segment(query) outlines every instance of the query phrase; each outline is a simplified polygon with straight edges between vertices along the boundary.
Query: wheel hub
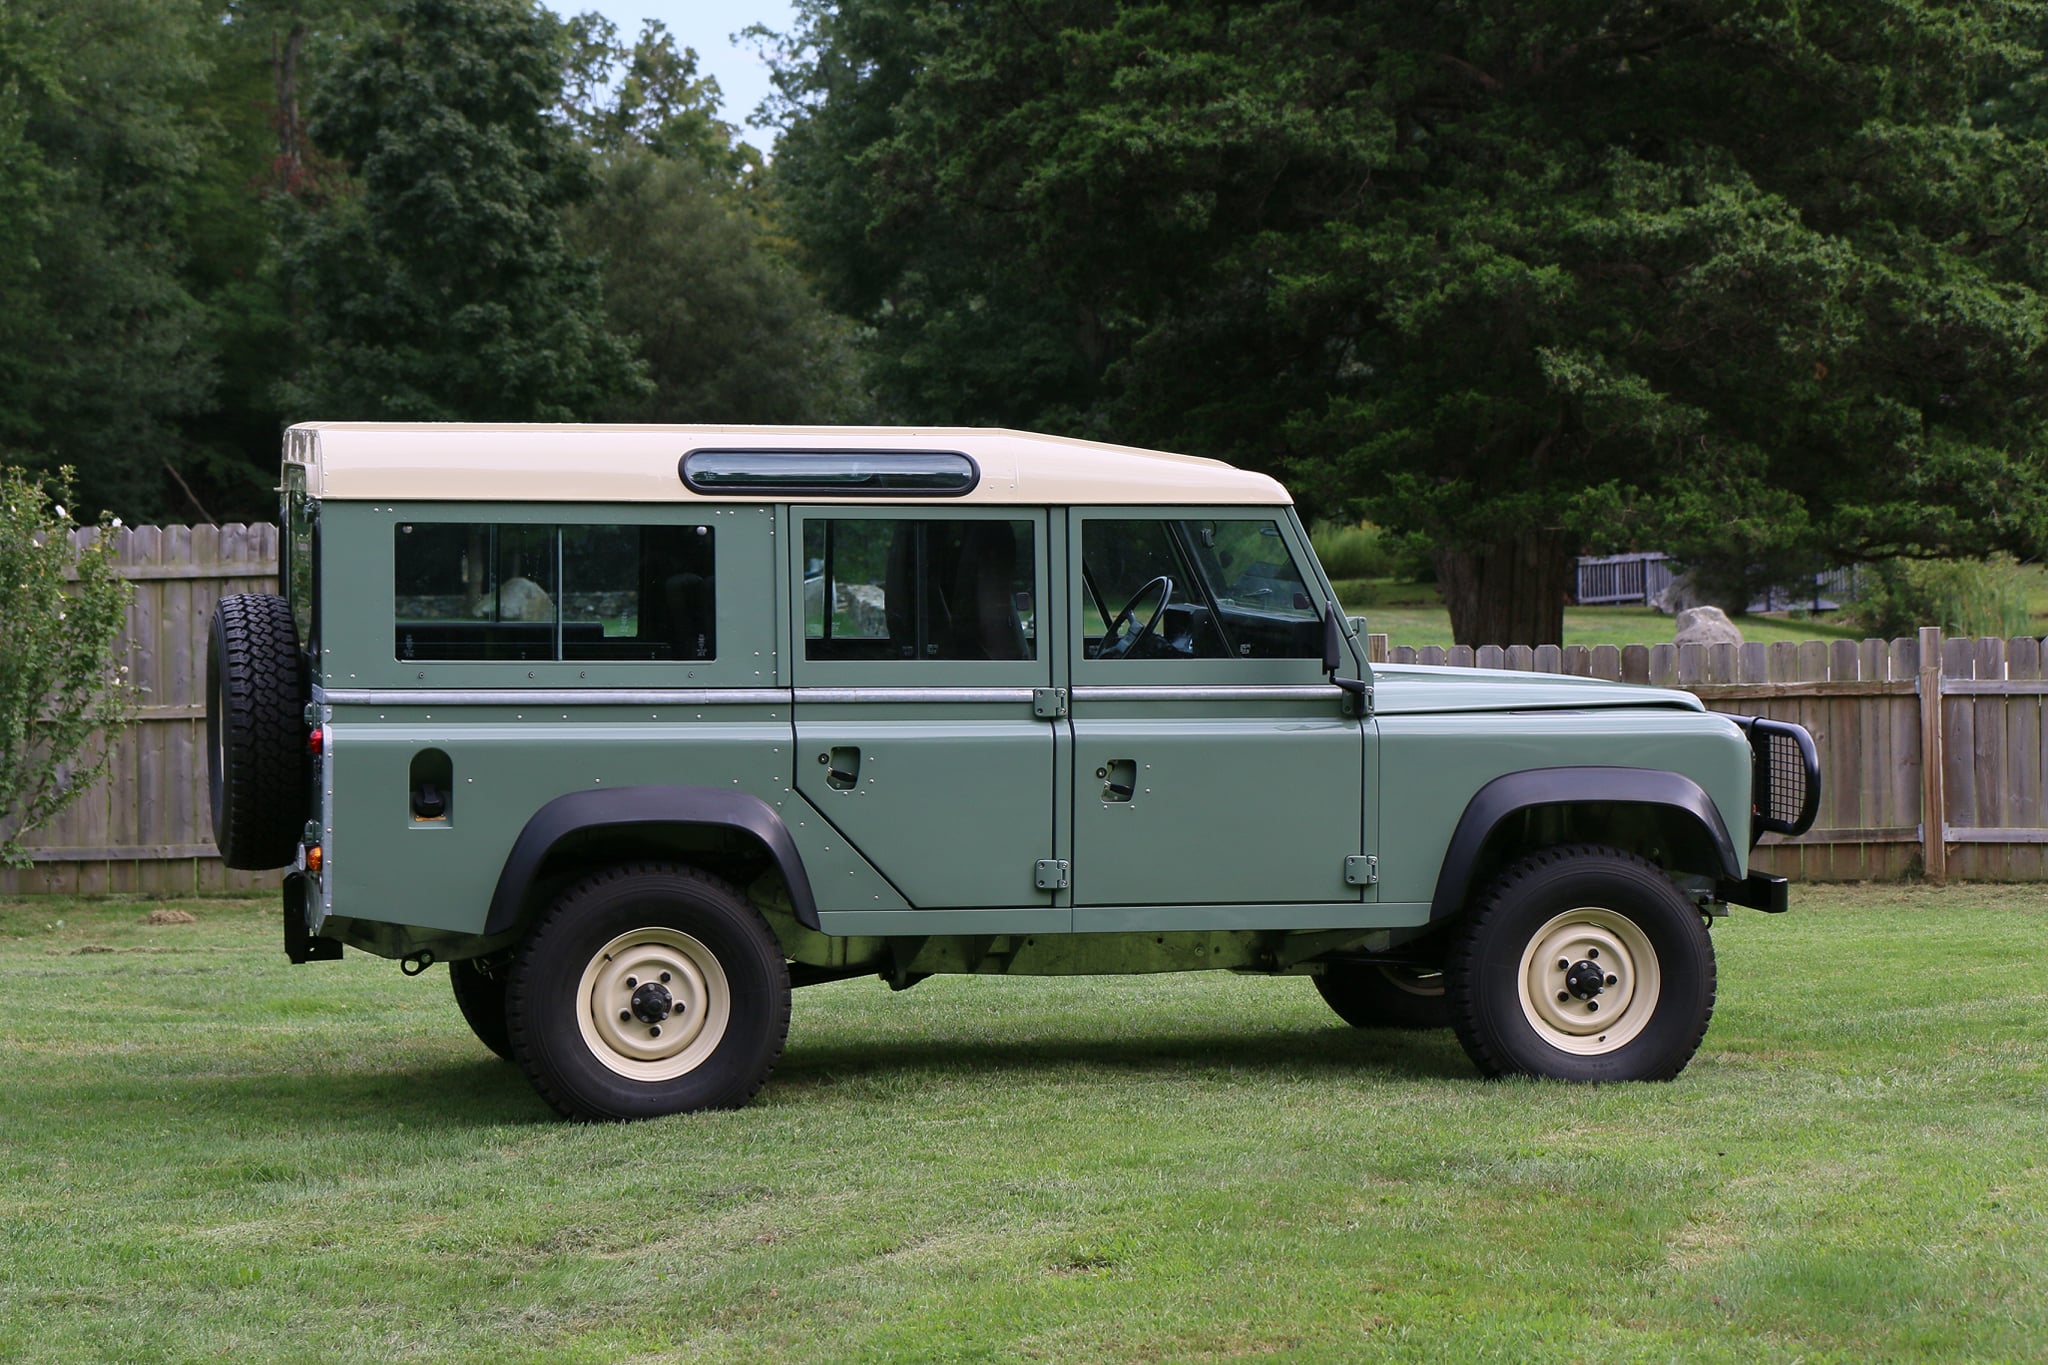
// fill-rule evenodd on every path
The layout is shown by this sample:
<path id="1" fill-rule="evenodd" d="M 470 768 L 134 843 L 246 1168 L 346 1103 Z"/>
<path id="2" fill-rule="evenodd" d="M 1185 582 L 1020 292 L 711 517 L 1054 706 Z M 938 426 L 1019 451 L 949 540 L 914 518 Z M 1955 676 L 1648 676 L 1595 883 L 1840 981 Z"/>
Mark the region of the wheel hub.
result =
<path id="1" fill-rule="evenodd" d="M 1591 1000 L 1602 992 L 1612 979 L 1599 964 L 1589 959 L 1583 959 L 1570 965 L 1565 974 L 1565 985 L 1570 995 L 1582 1001 Z"/>
<path id="2" fill-rule="evenodd" d="M 635 1017 L 644 1023 L 657 1024 L 669 1017 L 674 1009 L 673 997 L 667 987 L 659 982 L 650 982 L 638 986 L 631 997 L 630 1008 Z"/>

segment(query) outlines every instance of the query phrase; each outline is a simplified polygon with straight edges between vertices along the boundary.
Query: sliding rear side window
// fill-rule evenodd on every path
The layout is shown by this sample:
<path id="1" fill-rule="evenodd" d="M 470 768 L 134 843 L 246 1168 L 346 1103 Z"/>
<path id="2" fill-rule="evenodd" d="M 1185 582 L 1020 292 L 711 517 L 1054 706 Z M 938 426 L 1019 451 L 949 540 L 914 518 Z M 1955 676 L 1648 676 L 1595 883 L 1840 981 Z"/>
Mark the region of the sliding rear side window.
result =
<path id="1" fill-rule="evenodd" d="M 395 537 L 394 653 L 402 661 L 698 661 L 716 658 L 714 534 L 709 526 L 664 526 L 411 522 L 397 525 Z"/>

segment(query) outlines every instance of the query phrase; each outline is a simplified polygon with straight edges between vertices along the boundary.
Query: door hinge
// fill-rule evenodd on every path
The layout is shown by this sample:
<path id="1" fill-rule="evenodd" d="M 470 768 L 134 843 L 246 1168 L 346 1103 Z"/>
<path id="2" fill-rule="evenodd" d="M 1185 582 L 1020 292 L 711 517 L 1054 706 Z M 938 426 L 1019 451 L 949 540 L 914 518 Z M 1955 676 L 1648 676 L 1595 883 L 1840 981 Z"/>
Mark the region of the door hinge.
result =
<path id="1" fill-rule="evenodd" d="M 1062 687 L 1047 687 L 1032 689 L 1032 706 L 1034 717 L 1056 719 L 1068 714 L 1068 691 Z"/>
<path id="2" fill-rule="evenodd" d="M 1042 859 L 1035 863 L 1035 883 L 1037 888 L 1043 890 L 1066 890 L 1070 884 L 1070 865 L 1066 859 Z"/>
<path id="3" fill-rule="evenodd" d="M 1344 877 L 1346 884 L 1364 886 L 1377 884 L 1377 855 L 1350 855 L 1345 858 Z"/>

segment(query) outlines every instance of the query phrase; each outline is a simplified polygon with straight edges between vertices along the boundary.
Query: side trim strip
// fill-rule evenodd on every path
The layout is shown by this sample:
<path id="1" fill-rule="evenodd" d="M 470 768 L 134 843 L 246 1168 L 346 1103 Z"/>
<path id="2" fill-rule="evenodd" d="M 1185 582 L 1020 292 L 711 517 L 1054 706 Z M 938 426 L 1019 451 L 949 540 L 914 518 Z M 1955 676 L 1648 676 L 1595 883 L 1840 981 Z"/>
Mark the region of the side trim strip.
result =
<path id="1" fill-rule="evenodd" d="M 796 703 L 833 704 L 856 703 L 987 703 L 1032 705 L 1033 688 L 919 687 L 882 688 L 874 687 L 834 688 L 829 687 L 800 687 L 793 690 Z"/>
<path id="2" fill-rule="evenodd" d="M 792 699 L 788 688 L 677 689 L 575 688 L 571 689 L 420 689 L 316 689 L 316 699 L 330 705 L 518 705 L 541 706 L 572 705 L 669 705 L 692 706 L 739 705 L 789 705 Z"/>
<path id="3" fill-rule="evenodd" d="M 1345 694 L 1335 686 L 1320 684 L 1291 685 L 1075 686 L 1071 696 L 1077 701 L 1238 701 L 1261 700 L 1289 701 L 1310 700 L 1340 700 Z"/>

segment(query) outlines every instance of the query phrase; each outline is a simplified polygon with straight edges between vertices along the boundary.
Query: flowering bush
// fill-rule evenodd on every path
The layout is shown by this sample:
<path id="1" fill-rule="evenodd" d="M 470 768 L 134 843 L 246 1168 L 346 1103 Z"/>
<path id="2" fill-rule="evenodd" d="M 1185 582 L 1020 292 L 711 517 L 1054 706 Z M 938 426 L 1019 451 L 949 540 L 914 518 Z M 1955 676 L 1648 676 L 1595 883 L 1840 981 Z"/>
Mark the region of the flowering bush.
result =
<path id="1" fill-rule="evenodd" d="M 70 469 L 50 477 L 0 465 L 0 865 L 28 866 L 22 839 L 91 788 L 105 771 L 111 746 L 94 732 L 110 732 L 126 719 L 131 691 L 124 662 L 115 656 L 131 589 L 113 570 L 112 551 L 119 520 L 103 513 L 98 523 L 80 526 L 69 516 Z"/>

